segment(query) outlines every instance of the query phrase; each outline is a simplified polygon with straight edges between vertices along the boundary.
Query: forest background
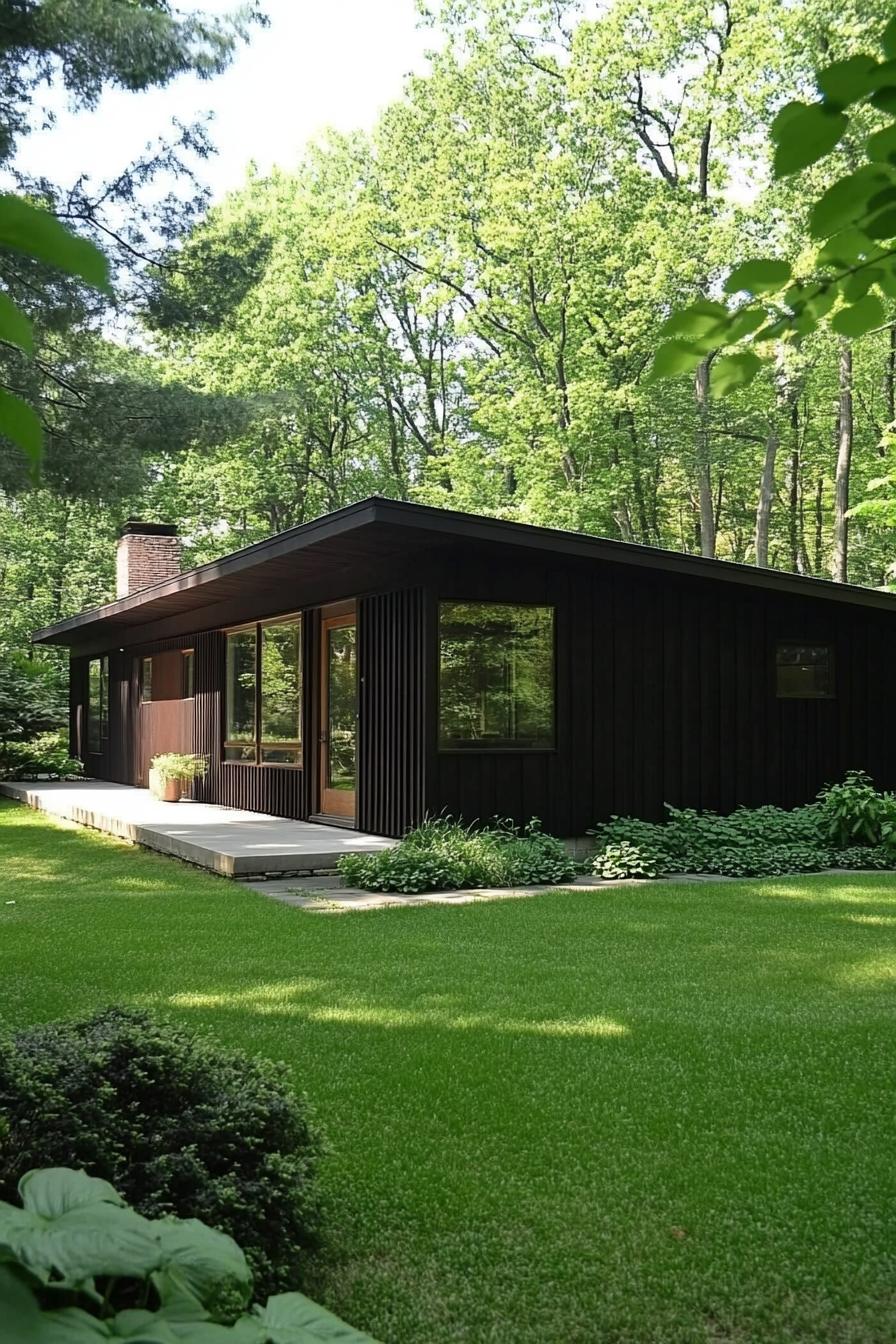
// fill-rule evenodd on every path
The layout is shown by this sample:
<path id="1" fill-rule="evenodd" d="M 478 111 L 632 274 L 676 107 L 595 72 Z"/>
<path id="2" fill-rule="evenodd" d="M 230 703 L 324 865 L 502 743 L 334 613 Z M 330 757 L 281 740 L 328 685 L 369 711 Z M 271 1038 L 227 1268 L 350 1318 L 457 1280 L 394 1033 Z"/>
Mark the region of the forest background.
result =
<path id="1" fill-rule="evenodd" d="M 178 127 L 110 182 L 35 180 L 14 169 L 13 156 L 39 119 L 41 92 L 62 83 L 75 101 L 90 107 L 104 87 L 161 87 L 186 69 L 213 78 L 264 18 L 253 9 L 225 19 L 181 15 L 159 0 L 6 0 L 0 38 L 0 165 L 11 182 L 102 246 L 114 266 L 114 298 L 9 254 L 0 254 L 0 280 L 36 325 L 36 358 L 0 346 L 2 386 L 38 407 L 47 445 L 39 481 L 16 446 L 0 443 L 0 656 L 24 654 L 32 630 L 113 595 L 115 535 L 128 516 L 178 523 L 189 563 L 199 563 L 374 493 L 876 586 L 894 585 L 896 330 L 891 325 L 850 342 L 826 328 L 784 343 L 748 388 L 714 399 L 712 358 L 694 374 L 655 384 L 646 377 L 670 312 L 718 292 L 732 264 L 752 255 L 799 257 L 807 252 L 807 210 L 820 191 L 853 165 L 877 113 L 865 108 L 834 155 L 790 179 L 773 180 L 768 125 L 781 106 L 812 91 L 818 67 L 873 47 L 891 9 L 879 0 L 727 0 L 616 0 L 604 6 L 512 0 L 443 0 L 420 11 L 434 38 L 428 73 L 412 77 L 369 134 L 330 134 L 309 147 L 301 163 L 258 175 L 211 208 L 195 170 L 212 148 L 203 126 Z"/>

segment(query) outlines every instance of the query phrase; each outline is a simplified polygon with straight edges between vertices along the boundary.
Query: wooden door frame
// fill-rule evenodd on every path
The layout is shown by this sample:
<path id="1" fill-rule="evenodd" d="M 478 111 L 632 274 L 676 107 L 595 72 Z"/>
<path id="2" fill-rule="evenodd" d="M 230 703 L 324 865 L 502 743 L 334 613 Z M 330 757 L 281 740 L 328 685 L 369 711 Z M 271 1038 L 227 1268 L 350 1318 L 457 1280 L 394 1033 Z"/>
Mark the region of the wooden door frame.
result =
<path id="1" fill-rule="evenodd" d="M 316 691 L 318 732 L 317 767 L 318 813 L 324 817 L 331 817 L 345 824 L 357 825 L 357 767 L 356 763 L 355 789 L 350 792 L 350 805 L 348 792 L 327 788 L 329 702 L 328 630 L 357 626 L 357 610 L 355 601 L 337 603 L 320 609 L 319 636 L 318 681 Z M 355 754 L 357 763 L 357 666 L 356 662 Z"/>

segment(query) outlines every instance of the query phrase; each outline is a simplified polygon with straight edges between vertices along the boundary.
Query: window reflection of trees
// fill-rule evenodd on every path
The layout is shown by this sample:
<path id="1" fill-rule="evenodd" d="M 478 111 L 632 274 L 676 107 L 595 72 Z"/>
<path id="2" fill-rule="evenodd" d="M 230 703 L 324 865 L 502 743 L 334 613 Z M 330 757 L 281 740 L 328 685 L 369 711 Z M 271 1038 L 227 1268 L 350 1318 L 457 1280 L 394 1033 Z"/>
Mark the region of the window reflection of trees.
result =
<path id="1" fill-rule="evenodd" d="M 440 606 L 440 744 L 444 747 L 518 747 L 542 748 L 554 745 L 554 610 L 550 607 L 503 604 L 449 602 Z"/>
<path id="2" fill-rule="evenodd" d="M 354 625 L 333 628 L 329 632 L 328 663 L 329 672 L 328 705 L 328 787 L 351 792 L 355 786 L 356 728 L 356 630 Z"/>

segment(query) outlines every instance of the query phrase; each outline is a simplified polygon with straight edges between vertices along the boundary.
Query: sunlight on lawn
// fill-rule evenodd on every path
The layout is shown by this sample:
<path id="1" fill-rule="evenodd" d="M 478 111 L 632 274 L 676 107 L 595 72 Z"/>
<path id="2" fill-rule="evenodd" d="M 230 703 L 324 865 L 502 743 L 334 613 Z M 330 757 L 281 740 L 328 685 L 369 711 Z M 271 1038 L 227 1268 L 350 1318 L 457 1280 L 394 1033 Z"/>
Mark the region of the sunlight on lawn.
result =
<path id="1" fill-rule="evenodd" d="M 454 1014 L 438 1008 L 407 1009 L 361 1002 L 316 1006 L 300 1001 L 302 996 L 324 988 L 328 982 L 303 978 L 295 981 L 261 984 L 242 991 L 211 993 L 178 993 L 164 1000 L 173 1008 L 235 1008 L 267 1016 L 277 1015 L 299 1017 L 312 1022 L 337 1022 L 388 1028 L 434 1027 L 450 1030 L 488 1030 L 497 1032 L 576 1037 L 619 1037 L 629 1035 L 630 1029 L 624 1024 L 603 1016 L 589 1016 L 571 1020 L 561 1019 L 529 1020 L 492 1014 Z"/>

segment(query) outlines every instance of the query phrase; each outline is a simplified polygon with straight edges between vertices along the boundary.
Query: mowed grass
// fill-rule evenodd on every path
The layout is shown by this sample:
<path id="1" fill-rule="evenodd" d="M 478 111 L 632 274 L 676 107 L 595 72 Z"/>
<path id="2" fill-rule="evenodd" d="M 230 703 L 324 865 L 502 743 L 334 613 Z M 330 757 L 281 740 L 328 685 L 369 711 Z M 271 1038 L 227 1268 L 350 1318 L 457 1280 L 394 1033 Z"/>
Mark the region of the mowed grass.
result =
<path id="1" fill-rule="evenodd" d="M 309 1270 L 308 1287 L 327 1305 L 389 1344 L 588 1341 L 890 1344 L 896 1335 L 896 1250 L 894 1168 L 896 881 L 887 875 L 582 890 L 497 903 L 333 915 L 297 912 L 231 883 L 87 832 L 65 828 L 13 804 L 0 807 L 0 1010 L 16 1025 L 80 1012 L 115 1001 L 150 1005 L 236 1046 L 283 1061 L 284 1075 L 312 1097 L 332 1147 L 323 1171 L 328 1203 L 328 1244 Z"/>

